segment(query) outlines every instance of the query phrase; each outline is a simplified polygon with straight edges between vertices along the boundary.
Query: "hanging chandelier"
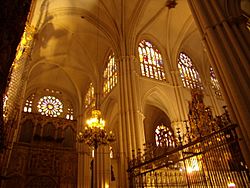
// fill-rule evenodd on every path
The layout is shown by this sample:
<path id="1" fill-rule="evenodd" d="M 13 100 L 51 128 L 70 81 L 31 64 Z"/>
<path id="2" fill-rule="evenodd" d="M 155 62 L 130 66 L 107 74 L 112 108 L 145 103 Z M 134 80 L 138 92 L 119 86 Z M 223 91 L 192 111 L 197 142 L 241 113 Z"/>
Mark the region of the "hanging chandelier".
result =
<path id="1" fill-rule="evenodd" d="M 77 136 L 77 139 L 79 143 L 83 142 L 90 146 L 95 148 L 96 149 L 101 145 L 107 145 L 110 143 L 115 141 L 115 136 L 113 132 L 112 131 L 108 132 L 104 129 L 105 125 L 105 119 L 104 121 L 101 117 L 101 111 L 99 110 L 94 110 L 93 109 L 91 118 L 89 118 L 86 122 L 87 125 L 84 130 L 79 132 Z"/>

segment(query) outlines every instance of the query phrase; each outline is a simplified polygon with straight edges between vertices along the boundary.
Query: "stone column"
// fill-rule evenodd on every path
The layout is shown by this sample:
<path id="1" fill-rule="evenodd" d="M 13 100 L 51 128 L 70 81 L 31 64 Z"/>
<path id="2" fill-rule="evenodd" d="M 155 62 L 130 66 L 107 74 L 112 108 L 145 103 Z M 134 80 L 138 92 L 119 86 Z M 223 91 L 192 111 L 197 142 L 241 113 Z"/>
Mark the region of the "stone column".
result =
<path id="1" fill-rule="evenodd" d="M 136 149 L 143 149 L 145 142 L 144 126 L 143 122 L 145 117 L 144 116 L 142 111 L 143 109 L 141 102 L 141 95 L 138 88 L 140 87 L 140 83 L 139 79 L 141 75 L 136 71 L 137 69 L 137 62 L 135 56 L 130 56 L 130 64 L 131 68 L 130 71 L 131 79 L 131 83 L 132 99 L 131 99 L 133 106 L 133 111 L 134 119 L 135 123 L 134 123 L 136 135 Z"/>
<path id="2" fill-rule="evenodd" d="M 77 142 L 76 144 L 77 148 L 76 146 L 78 157 L 78 161 L 77 176 L 78 174 L 77 181 L 77 187 L 80 188 L 91 187 L 91 162 L 92 158 L 91 153 L 89 148 L 86 144 Z M 77 118 L 77 134 L 83 129 L 83 125 L 82 124 L 84 117 L 83 113 L 82 115 L 81 113 Z"/>
<path id="3" fill-rule="evenodd" d="M 174 92 L 175 94 L 176 100 L 178 111 L 179 117 L 177 117 L 179 121 L 186 120 L 187 118 L 187 114 L 185 101 L 182 99 L 184 98 L 183 93 L 183 85 L 180 78 L 180 73 L 178 69 L 176 70 L 172 70 L 170 73 L 172 81 L 172 84 L 174 88 Z"/>
<path id="4" fill-rule="evenodd" d="M 220 82 L 223 95 L 229 108 L 231 117 L 240 125 L 240 131 L 246 143 L 242 153 L 245 153 L 245 159 L 248 160 L 248 165 L 250 165 L 249 153 L 250 149 L 250 98 L 249 96 L 250 86 L 249 82 L 250 78 L 250 33 L 247 29 L 246 24 L 241 14 L 240 5 L 240 0 L 219 0 L 215 1 L 195 0 L 188 0 L 190 8 L 202 37 L 207 50 L 213 68 Z"/>
<path id="5" fill-rule="evenodd" d="M 121 182 L 120 187 L 128 187 L 128 180 L 126 171 L 128 166 L 127 167 L 128 160 L 132 159 L 132 149 L 136 152 L 140 147 L 141 151 L 145 142 L 144 130 L 143 125 L 143 118 L 138 102 L 140 99 L 138 88 L 139 86 L 138 78 L 136 74 L 135 65 L 136 64 L 134 56 L 123 56 L 119 58 L 119 84 L 118 82 L 120 96 L 119 97 L 120 109 L 120 113 L 119 122 L 121 127 L 119 129 L 119 145 L 120 149 L 119 157 L 118 172 Z"/>
<path id="6" fill-rule="evenodd" d="M 128 154 L 126 149 L 127 143 L 126 137 L 127 138 L 126 134 L 125 125 L 122 125 L 122 114 L 120 114 L 119 119 L 119 124 L 120 126 L 118 128 L 116 140 L 118 143 L 119 147 L 119 152 L 117 156 L 118 166 L 118 179 L 115 181 L 118 181 L 118 186 L 116 187 L 128 187 L 128 178 L 126 170 L 127 170 L 128 165 L 127 156 Z"/>
<path id="7" fill-rule="evenodd" d="M 132 152 L 130 151 L 134 150 L 137 151 L 138 147 L 142 149 L 143 145 L 143 134 L 142 123 L 139 123 L 140 118 L 139 117 L 140 115 L 138 107 L 138 96 L 136 92 L 136 87 L 138 87 L 136 84 L 136 77 L 135 77 L 132 64 L 136 62 L 134 62 L 134 57 L 127 56 L 120 58 L 119 74 L 120 72 L 120 99 L 121 117 L 121 121 L 123 129 L 124 135 L 126 136 L 127 144 L 128 145 L 123 148 L 127 148 L 127 153 L 129 158 L 131 159 L 132 157 Z"/>
<path id="8" fill-rule="evenodd" d="M 100 147 L 99 153 L 98 153 L 101 166 L 100 164 L 99 169 L 99 173 L 97 174 L 100 174 L 100 180 L 101 184 L 97 187 L 103 188 L 110 187 L 110 182 L 111 176 L 110 178 L 111 172 L 111 162 L 110 157 L 109 146 L 104 146 Z"/>
<path id="9" fill-rule="evenodd" d="M 82 143 L 77 143 L 78 162 L 78 170 L 77 187 L 80 188 L 91 187 L 91 161 L 92 159 L 90 155 L 88 146 Z"/>

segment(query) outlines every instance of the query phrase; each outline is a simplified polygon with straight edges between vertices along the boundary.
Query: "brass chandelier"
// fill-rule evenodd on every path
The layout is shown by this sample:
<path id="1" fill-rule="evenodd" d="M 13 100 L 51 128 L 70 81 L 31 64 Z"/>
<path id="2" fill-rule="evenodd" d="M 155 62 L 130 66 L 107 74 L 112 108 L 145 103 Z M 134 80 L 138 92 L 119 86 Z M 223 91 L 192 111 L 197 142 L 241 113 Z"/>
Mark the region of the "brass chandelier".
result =
<path id="1" fill-rule="evenodd" d="M 99 110 L 94 110 L 93 109 L 91 118 L 89 118 L 86 122 L 87 125 L 84 130 L 79 132 L 77 136 L 77 139 L 79 143 L 83 142 L 90 146 L 95 148 L 96 149 L 101 145 L 107 145 L 110 143 L 115 141 L 115 136 L 113 132 L 112 131 L 108 132 L 104 129 L 105 125 L 105 119 L 104 121 L 101 117 L 101 111 Z"/>

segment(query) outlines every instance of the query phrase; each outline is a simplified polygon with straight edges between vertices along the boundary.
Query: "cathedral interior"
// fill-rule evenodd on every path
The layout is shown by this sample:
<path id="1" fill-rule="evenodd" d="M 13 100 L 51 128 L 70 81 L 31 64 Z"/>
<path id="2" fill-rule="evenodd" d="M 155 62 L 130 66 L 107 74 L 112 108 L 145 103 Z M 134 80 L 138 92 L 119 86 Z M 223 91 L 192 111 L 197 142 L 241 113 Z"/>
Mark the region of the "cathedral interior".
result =
<path id="1" fill-rule="evenodd" d="M 188 187 L 226 187 L 250 187 L 250 107 L 250 0 L 244 0 L 92 0 L 27 0 L 23 1 L 9 0 L 2 3 L 0 17 L 1 21 L 0 36 L 0 91 L 2 99 L 0 103 L 0 188 L 91 188 Z"/>

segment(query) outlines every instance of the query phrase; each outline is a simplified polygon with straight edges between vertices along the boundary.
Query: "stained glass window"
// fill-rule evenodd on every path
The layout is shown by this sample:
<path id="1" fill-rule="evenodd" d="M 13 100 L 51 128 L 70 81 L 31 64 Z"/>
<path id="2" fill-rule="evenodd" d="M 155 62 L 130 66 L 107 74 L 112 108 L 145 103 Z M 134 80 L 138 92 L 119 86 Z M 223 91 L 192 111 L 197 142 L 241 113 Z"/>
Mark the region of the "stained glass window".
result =
<path id="1" fill-rule="evenodd" d="M 36 95 L 32 94 L 31 96 L 27 98 L 25 103 L 24 107 L 23 111 L 24 109 L 24 112 L 30 112 L 28 113 L 32 112 L 32 108 L 34 97 Z"/>
<path id="2" fill-rule="evenodd" d="M 63 93 L 57 90 L 47 88 L 43 90 L 45 90 L 45 91 L 58 94 L 62 94 Z"/>
<path id="3" fill-rule="evenodd" d="M 73 108 L 68 108 L 67 111 L 66 119 L 73 120 Z"/>
<path id="4" fill-rule="evenodd" d="M 43 115 L 49 116 L 52 117 L 58 117 L 63 111 L 63 105 L 61 101 L 55 97 L 53 96 L 45 96 L 41 98 L 40 99 L 38 103 L 38 112 L 39 112 Z"/>
<path id="5" fill-rule="evenodd" d="M 107 66 L 105 70 L 104 71 L 103 77 L 104 79 L 103 91 L 104 95 L 107 95 L 117 83 L 117 79 L 118 75 L 117 70 L 117 65 L 115 60 L 114 53 L 113 54 L 109 56 Z"/>
<path id="6" fill-rule="evenodd" d="M 85 108 L 90 107 L 94 107 L 95 105 L 95 91 L 92 83 L 91 82 L 89 88 L 85 97 Z"/>
<path id="7" fill-rule="evenodd" d="M 32 101 L 30 100 L 26 100 L 26 102 L 24 108 L 24 112 L 32 112 Z"/>
<path id="8" fill-rule="evenodd" d="M 153 45 L 149 42 L 145 40 L 142 40 L 139 44 L 138 48 L 139 56 L 141 71 L 142 76 L 143 76 L 159 80 L 166 80 L 162 57 L 160 51 Z"/>
<path id="9" fill-rule="evenodd" d="M 158 125 L 155 130 L 155 136 L 156 146 L 165 147 L 173 147 L 175 146 L 174 137 L 173 133 L 172 132 L 168 127 L 162 124 L 160 125 Z"/>
<path id="10" fill-rule="evenodd" d="M 187 56 L 184 52 L 180 53 L 178 61 L 178 67 L 180 74 L 184 87 L 190 88 L 192 89 L 196 88 L 203 89 L 203 86 L 202 86 L 200 77 L 198 72 L 194 66 L 193 67 L 192 61 L 189 56 Z"/>
<path id="11" fill-rule="evenodd" d="M 211 66 L 210 68 L 210 74 L 212 87 L 214 90 L 216 95 L 221 96 L 219 97 L 223 96 L 221 95 L 219 83 Z"/>

